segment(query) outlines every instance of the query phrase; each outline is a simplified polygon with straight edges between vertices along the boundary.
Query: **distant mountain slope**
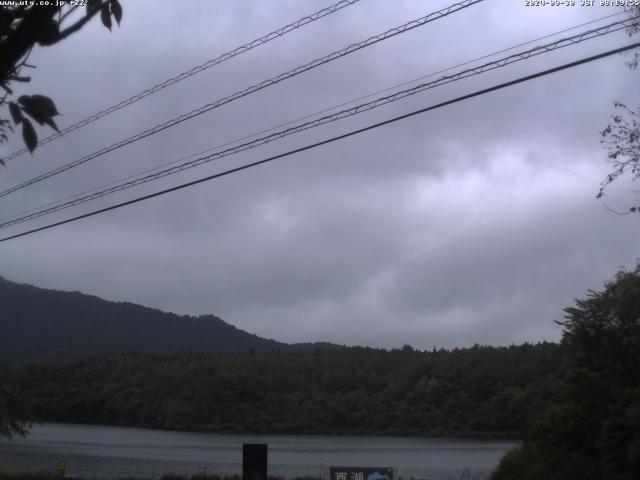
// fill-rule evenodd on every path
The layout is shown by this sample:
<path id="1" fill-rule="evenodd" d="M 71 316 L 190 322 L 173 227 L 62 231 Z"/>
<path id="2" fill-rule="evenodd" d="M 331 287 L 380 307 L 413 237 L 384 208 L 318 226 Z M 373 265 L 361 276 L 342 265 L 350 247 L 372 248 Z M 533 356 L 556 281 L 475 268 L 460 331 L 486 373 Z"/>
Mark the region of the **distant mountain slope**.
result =
<path id="1" fill-rule="evenodd" d="M 78 292 L 66 292 L 39 288 L 29 285 L 14 283 L 0 277 L 0 359 L 19 359 L 39 357 L 72 357 L 109 354 L 131 351 L 169 353 L 187 350 L 210 352 L 235 352 L 301 351 L 315 349 L 315 344 L 290 345 L 270 339 L 265 339 L 237 328 L 212 315 L 198 316 L 182 316 L 126 302 L 112 302 Z"/>

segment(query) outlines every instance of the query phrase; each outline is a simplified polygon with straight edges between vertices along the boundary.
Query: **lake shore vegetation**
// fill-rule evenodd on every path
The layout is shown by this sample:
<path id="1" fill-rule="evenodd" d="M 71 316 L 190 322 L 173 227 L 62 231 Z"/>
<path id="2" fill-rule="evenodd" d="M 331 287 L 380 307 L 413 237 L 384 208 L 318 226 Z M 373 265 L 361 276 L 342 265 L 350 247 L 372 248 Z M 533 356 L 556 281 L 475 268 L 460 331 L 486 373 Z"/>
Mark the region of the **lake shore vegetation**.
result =
<path id="1" fill-rule="evenodd" d="M 504 347 L 476 346 L 464 349 L 418 351 L 408 346 L 391 351 L 356 347 L 310 353 L 278 353 L 212 354 L 188 352 L 168 355 L 134 353 L 69 360 L 40 359 L 0 365 L 7 385 L 26 398 L 25 406 L 34 421 L 144 427 L 173 430 L 230 433 L 364 434 L 502 438 L 521 438 L 529 427 L 529 419 L 546 405 L 557 386 L 556 372 L 562 347 L 554 342 Z"/>
<path id="2" fill-rule="evenodd" d="M 559 480 L 578 477 L 582 480 L 635 480 L 640 478 L 640 262 L 634 271 L 621 271 L 599 292 L 591 291 L 586 298 L 577 300 L 575 306 L 565 309 L 565 321 L 559 322 L 563 330 L 561 346 L 562 362 L 557 374 L 558 382 L 547 406 L 530 422 L 523 445 L 504 455 L 491 480 L 532 480 L 536 479 Z"/>

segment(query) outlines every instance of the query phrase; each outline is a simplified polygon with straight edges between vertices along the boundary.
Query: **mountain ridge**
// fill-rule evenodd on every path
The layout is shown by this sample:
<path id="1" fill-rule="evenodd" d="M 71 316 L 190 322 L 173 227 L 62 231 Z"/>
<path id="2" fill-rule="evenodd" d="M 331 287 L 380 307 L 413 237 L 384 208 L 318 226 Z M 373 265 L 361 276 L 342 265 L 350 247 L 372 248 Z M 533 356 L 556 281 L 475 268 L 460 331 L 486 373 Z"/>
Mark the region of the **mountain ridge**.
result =
<path id="1" fill-rule="evenodd" d="M 108 355 L 132 351 L 147 353 L 174 353 L 188 350 L 215 353 L 290 351 L 301 352 L 313 351 L 319 348 L 341 348 L 324 342 L 291 344 L 261 337 L 236 327 L 211 314 L 196 316 L 176 314 L 126 301 L 112 301 L 77 291 L 65 291 L 42 288 L 27 284 L 20 284 L 0 277 L 0 359 L 12 360 L 45 357 L 76 357 L 96 355 Z"/>

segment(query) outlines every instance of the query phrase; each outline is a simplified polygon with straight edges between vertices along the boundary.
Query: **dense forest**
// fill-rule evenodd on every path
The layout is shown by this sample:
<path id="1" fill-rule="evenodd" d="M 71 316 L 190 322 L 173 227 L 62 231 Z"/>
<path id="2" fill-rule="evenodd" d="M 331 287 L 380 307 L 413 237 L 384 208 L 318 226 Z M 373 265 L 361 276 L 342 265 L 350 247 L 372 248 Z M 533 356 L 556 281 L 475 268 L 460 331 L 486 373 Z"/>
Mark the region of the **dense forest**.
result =
<path id="1" fill-rule="evenodd" d="M 318 345 L 305 353 L 288 350 L 211 353 L 188 351 L 170 354 L 126 353 L 78 358 L 38 358 L 0 363 L 2 390 L 0 397 L 0 426 L 10 433 L 19 431 L 26 416 L 34 420 L 119 425 L 212 432 L 401 434 L 405 435 L 511 437 L 525 439 L 522 445 L 504 456 L 493 475 L 492 480 L 563 480 L 571 477 L 586 480 L 634 480 L 640 478 L 640 264 L 632 271 L 622 271 L 599 292 L 592 292 L 565 310 L 561 344 L 546 343 L 504 347 L 476 346 L 464 349 L 417 351 L 409 346 L 390 351 L 356 347 L 346 348 Z"/>
<path id="2" fill-rule="evenodd" d="M 562 480 L 573 478 L 584 480 L 636 480 L 640 478 L 640 262 L 633 272 L 622 271 L 600 292 L 590 292 L 587 298 L 576 301 L 576 306 L 565 309 L 566 320 L 560 323 L 563 330 L 561 346 L 562 362 L 557 374 L 558 381 L 546 407 L 540 410 L 530 424 L 523 445 L 504 456 L 493 476 L 492 480 Z"/>
<path id="3" fill-rule="evenodd" d="M 25 405 L 36 420 L 138 426 L 195 431 L 277 433 L 340 433 L 522 437 L 532 416 L 546 405 L 555 386 L 561 347 L 551 343 L 506 347 L 488 347 L 420 352 L 408 347 L 391 351 L 366 348 L 317 349 L 315 353 L 223 354 L 186 353 L 166 355 L 132 353 L 72 360 L 38 360 L 0 365 L 5 383 L 28 400 Z"/>

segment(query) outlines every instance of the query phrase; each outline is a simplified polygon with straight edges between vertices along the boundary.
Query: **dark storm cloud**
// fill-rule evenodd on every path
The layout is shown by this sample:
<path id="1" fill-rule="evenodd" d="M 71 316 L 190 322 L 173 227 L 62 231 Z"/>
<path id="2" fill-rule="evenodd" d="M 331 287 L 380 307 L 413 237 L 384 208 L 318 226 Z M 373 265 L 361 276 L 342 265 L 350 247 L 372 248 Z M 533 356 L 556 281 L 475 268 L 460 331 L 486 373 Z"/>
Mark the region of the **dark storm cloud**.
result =
<path id="1" fill-rule="evenodd" d="M 47 287 L 80 291 L 184 313 L 212 313 L 258 334 L 287 341 L 330 341 L 391 347 L 409 343 L 421 348 L 487 343 L 500 344 L 556 338 L 563 308 L 635 260 L 639 238 L 633 217 L 619 217 L 606 212 L 593 197 L 607 169 L 598 134 L 608 121 L 614 99 L 637 103 L 636 75 L 617 57 L 461 103 L 147 203 L 3 245 L 0 252 L 2 276 Z M 290 80 L 0 200 L 3 216 L 150 168 L 272 126 L 560 29 L 612 13 L 606 9 L 527 9 L 518 2 L 488 2 Z M 62 45 L 33 54 L 39 68 L 30 88 L 53 96 L 64 113 L 62 126 L 321 7 L 327 2 L 193 2 L 189 9 L 167 1 L 161 9 L 140 1 L 126 7 L 124 25 L 110 34 L 96 22 Z M 448 5 L 444 2 L 363 2 L 177 85 L 14 162 L 2 172 L 1 188 L 72 160 L 149 127 L 378 32 Z M 624 33 L 604 42 L 595 41 L 476 78 L 445 86 L 380 109 L 122 194 L 120 200 L 283 151 L 624 43 Z M 619 187 L 606 196 L 613 205 L 625 205 L 630 193 Z M 111 197 L 86 206 L 77 213 L 115 202 Z"/>

